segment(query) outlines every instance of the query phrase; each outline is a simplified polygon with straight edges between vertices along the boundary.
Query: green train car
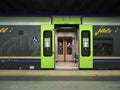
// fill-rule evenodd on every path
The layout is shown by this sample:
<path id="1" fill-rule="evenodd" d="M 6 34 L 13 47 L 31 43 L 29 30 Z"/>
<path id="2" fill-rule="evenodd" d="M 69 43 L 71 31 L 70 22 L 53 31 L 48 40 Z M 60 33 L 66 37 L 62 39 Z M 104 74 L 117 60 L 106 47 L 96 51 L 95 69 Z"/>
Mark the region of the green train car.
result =
<path id="1" fill-rule="evenodd" d="M 72 16 L 53 16 L 51 17 L 0 17 L 0 69 L 29 69 L 34 70 L 32 69 L 42 70 L 47 69 L 45 70 L 56 69 L 54 70 L 63 69 L 72 69 L 76 70 L 89 69 L 120 69 L 120 17 L 94 17 Z"/>

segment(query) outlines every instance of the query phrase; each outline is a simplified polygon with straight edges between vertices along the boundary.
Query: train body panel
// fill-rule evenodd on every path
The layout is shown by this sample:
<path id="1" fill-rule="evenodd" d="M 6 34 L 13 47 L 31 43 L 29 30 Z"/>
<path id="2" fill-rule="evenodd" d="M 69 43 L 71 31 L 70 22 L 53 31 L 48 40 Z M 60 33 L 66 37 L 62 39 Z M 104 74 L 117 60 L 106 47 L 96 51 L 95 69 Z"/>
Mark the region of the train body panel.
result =
<path id="1" fill-rule="evenodd" d="M 55 16 L 51 17 L 0 17 L 0 69 L 120 69 L 120 41 L 119 43 L 120 35 L 120 17 L 91 17 L 71 16 Z"/>

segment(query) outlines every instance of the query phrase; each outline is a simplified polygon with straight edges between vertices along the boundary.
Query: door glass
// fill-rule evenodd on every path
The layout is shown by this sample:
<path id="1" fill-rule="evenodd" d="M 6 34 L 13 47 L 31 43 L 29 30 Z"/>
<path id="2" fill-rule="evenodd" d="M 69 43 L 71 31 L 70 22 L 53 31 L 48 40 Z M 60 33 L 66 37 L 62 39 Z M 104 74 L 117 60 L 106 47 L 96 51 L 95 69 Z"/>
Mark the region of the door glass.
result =
<path id="1" fill-rule="evenodd" d="M 90 56 L 90 31 L 82 31 L 82 56 Z"/>
<path id="2" fill-rule="evenodd" d="M 44 48 L 43 51 L 44 49 L 44 56 L 52 56 L 52 31 L 48 30 L 47 30 L 45 31 L 44 32 L 44 42 L 43 40 L 44 44 L 44 46 L 43 44 Z"/>
<path id="3" fill-rule="evenodd" d="M 67 42 L 67 53 L 68 55 L 72 54 L 72 39 L 68 39 Z"/>
<path id="4" fill-rule="evenodd" d="M 58 39 L 58 53 L 59 55 L 63 54 L 63 39 Z"/>

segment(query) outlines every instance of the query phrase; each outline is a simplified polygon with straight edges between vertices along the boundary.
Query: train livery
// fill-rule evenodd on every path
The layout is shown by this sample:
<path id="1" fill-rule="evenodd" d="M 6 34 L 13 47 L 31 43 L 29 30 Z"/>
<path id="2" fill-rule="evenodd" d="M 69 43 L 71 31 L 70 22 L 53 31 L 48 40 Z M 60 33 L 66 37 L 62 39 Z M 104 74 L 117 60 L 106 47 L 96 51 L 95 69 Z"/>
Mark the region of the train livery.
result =
<path id="1" fill-rule="evenodd" d="M 50 17 L 0 17 L 0 69 L 27 69 L 34 70 L 32 69 L 42 70 L 47 69 L 45 70 L 56 69 L 54 70 L 61 69 L 80 69 L 78 70 L 87 69 L 116 69 L 120 70 L 120 17 L 97 17 L 65 16 L 54 16 Z"/>

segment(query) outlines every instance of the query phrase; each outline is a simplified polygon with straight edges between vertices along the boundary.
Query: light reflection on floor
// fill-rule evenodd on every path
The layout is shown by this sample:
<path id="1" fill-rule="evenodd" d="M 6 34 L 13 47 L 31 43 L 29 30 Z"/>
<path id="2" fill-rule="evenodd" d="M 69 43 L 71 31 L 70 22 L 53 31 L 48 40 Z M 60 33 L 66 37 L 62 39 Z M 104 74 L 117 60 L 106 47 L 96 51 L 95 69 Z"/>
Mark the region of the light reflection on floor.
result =
<path id="1" fill-rule="evenodd" d="M 56 62 L 56 69 L 78 69 L 78 62 Z"/>

